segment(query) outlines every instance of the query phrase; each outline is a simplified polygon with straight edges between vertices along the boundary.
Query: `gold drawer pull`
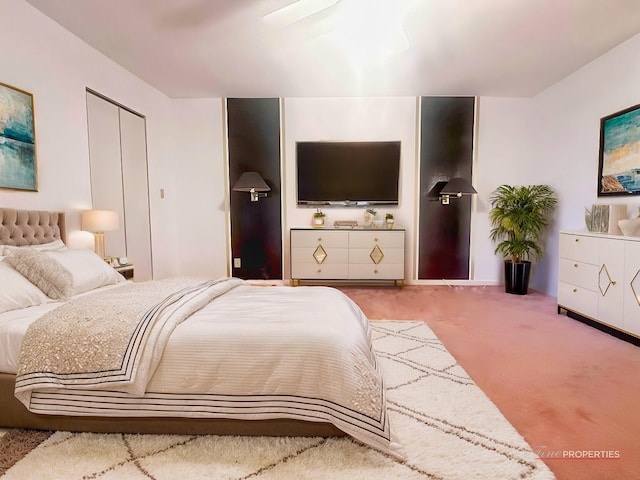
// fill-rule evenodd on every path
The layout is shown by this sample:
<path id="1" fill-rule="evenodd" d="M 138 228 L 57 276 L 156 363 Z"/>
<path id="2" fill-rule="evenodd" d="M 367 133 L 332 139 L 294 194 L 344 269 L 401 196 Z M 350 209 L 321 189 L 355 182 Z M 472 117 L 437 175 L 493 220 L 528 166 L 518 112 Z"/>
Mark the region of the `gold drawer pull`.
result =
<path id="1" fill-rule="evenodd" d="M 578 242 L 581 241 L 577 238 L 576 237 L 575 242 Z"/>
<path id="2" fill-rule="evenodd" d="M 617 283 L 617 281 L 613 280 L 611 282 L 614 287 Z"/>
<path id="3" fill-rule="evenodd" d="M 578 264 L 577 263 L 573 265 L 575 266 L 573 267 L 578 268 Z"/>
<path id="4" fill-rule="evenodd" d="M 576 289 L 578 288 L 574 288 L 573 291 L 575 293 L 577 293 L 578 290 Z"/>
<path id="5" fill-rule="evenodd" d="M 321 273 L 322 271 L 323 270 L 319 269 L 318 268 L 317 273 Z"/>
<path id="6" fill-rule="evenodd" d="M 375 274 L 379 273 L 377 269 L 375 269 L 374 272 Z"/>
<path id="7" fill-rule="evenodd" d="M 322 240 L 322 238 L 320 237 L 316 240 L 319 242 L 323 241 Z"/>

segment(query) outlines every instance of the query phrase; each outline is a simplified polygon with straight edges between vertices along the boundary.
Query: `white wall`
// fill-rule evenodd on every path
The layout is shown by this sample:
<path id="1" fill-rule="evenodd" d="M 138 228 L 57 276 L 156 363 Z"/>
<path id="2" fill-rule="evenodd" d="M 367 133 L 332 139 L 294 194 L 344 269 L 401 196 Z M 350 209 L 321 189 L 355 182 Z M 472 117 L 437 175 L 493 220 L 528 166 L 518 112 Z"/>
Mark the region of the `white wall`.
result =
<path id="1" fill-rule="evenodd" d="M 176 246 L 175 255 L 177 262 L 176 274 L 186 276 L 196 276 L 217 277 L 226 276 L 228 271 L 228 229 L 226 225 L 226 203 L 228 184 L 226 180 L 226 154 L 224 150 L 223 103 L 221 99 L 183 99 L 173 101 L 172 110 L 173 124 L 174 162 L 176 167 L 173 190 L 165 190 L 165 198 L 175 206 L 175 217 L 167 220 L 175 225 L 176 237 Z"/>
<path id="2" fill-rule="evenodd" d="M 531 287 L 554 296 L 557 292 L 558 250 L 558 234 L 560 230 L 585 230 L 584 209 L 595 203 L 627 204 L 629 215 L 636 215 L 640 201 L 638 197 L 597 197 L 600 118 L 640 102 L 640 94 L 637 86 L 640 82 L 640 34 L 632 38 L 535 97 L 528 99 L 508 99 L 482 98 L 480 104 L 480 127 L 477 177 L 480 206 L 476 220 L 476 278 L 501 278 L 500 259 L 492 255 L 487 237 L 489 232 L 487 203 L 492 190 L 502 183 L 517 184 L 547 183 L 558 193 L 559 205 L 547 237 L 544 259 L 536 264 Z"/>
<path id="3" fill-rule="evenodd" d="M 289 258 L 289 228 L 310 226 L 314 208 L 296 206 L 296 196 L 295 145 L 297 141 L 318 141 L 322 140 L 339 141 L 401 141 L 400 201 L 397 207 L 376 208 L 378 219 L 384 219 L 384 213 L 394 213 L 396 225 L 406 227 L 406 262 L 405 269 L 408 280 L 414 276 L 414 227 L 416 188 L 416 122 L 417 102 L 415 97 L 381 97 L 377 98 L 287 98 L 284 102 L 284 188 L 285 196 L 283 200 L 285 213 L 284 220 L 284 271 L 287 278 L 290 271 Z M 352 220 L 363 221 L 364 209 L 352 207 L 333 207 L 324 209 L 327 215 L 326 220 L 330 225 L 335 220 Z"/>
<path id="4" fill-rule="evenodd" d="M 478 100 L 478 121 L 477 160 L 473 170 L 477 193 L 475 200 L 476 211 L 474 216 L 472 243 L 473 278 L 481 282 L 494 283 L 502 280 L 502 259 L 494 254 L 495 245 L 489 240 L 490 228 L 488 217 L 491 193 L 501 184 L 531 184 L 536 168 L 522 168 L 534 164 L 531 160 L 534 152 L 528 146 L 530 109 L 531 99 L 511 99 L 483 97 Z"/>

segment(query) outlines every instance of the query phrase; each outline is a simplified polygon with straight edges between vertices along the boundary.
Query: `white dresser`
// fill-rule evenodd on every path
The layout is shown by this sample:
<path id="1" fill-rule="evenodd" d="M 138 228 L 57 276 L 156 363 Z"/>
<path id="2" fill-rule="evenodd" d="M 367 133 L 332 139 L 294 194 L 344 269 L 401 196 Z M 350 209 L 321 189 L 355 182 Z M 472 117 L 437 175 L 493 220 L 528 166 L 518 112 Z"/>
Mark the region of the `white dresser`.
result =
<path id="1" fill-rule="evenodd" d="M 603 326 L 605 331 L 612 333 L 621 333 L 632 338 L 626 338 L 636 344 L 640 338 L 640 238 L 605 234 L 581 232 L 560 232 L 559 257 L 558 312 L 563 309 L 594 322 L 597 327 Z"/>
<path id="2" fill-rule="evenodd" d="M 325 282 L 338 281 L 389 281 L 401 286 L 404 284 L 404 255 L 405 233 L 404 229 L 332 229 L 328 228 L 318 229 L 301 228 L 290 230 L 291 264 L 291 285 L 298 285 L 303 281 Z"/>

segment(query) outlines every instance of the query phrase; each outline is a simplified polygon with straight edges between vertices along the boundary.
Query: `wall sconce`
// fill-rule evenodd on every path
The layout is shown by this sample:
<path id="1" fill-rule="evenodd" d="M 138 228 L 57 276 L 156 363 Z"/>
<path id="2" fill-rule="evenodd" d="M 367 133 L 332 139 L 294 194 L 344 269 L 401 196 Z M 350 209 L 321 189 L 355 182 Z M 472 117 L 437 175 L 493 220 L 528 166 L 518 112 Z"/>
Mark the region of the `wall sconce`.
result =
<path id="1" fill-rule="evenodd" d="M 267 192 L 271 190 L 258 172 L 244 172 L 232 188 L 232 191 L 249 192 L 251 197 L 252 202 L 258 201 L 260 196 L 265 197 L 267 196 Z"/>
<path id="2" fill-rule="evenodd" d="M 440 192 L 439 196 L 441 204 L 448 205 L 451 197 L 456 198 L 460 198 L 464 195 L 476 194 L 477 192 L 467 179 L 455 177 L 450 179 Z"/>
<path id="3" fill-rule="evenodd" d="M 102 258 L 104 258 L 104 232 L 118 230 L 119 228 L 119 218 L 117 213 L 113 211 L 101 210 L 87 210 L 82 213 L 81 220 L 81 230 L 94 233 L 94 249 L 96 254 Z"/>

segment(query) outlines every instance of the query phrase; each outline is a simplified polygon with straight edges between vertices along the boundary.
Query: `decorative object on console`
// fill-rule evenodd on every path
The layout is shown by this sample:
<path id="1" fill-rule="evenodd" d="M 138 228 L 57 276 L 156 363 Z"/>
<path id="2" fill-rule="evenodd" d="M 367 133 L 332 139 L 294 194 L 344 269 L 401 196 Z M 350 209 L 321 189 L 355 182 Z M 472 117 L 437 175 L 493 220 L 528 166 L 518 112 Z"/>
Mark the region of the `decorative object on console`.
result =
<path id="1" fill-rule="evenodd" d="M 0 109 L 2 113 L 0 133 L 0 158 L 3 158 L 3 164 L 0 170 L 0 188 L 6 188 L 22 190 L 37 191 L 37 179 L 33 95 L 29 93 L 8 85 L 0 83 Z"/>
<path id="2" fill-rule="evenodd" d="M 326 215 L 325 214 L 319 207 L 313 215 L 313 218 L 312 225 L 317 228 L 320 227 L 324 227 L 325 223 L 325 219 Z"/>
<path id="3" fill-rule="evenodd" d="M 589 212 L 586 208 L 585 217 L 585 221 L 588 231 L 598 233 L 621 234 L 621 231 L 618 224 L 619 220 L 626 218 L 626 205 L 622 204 L 617 205 L 601 204 L 594 204 Z"/>
<path id="4" fill-rule="evenodd" d="M 364 225 L 367 226 L 371 226 L 373 223 L 375 219 L 377 213 L 376 210 L 372 209 L 373 208 L 369 208 L 365 210 L 364 215 Z"/>
<path id="5" fill-rule="evenodd" d="M 342 227 L 354 228 L 358 226 L 358 222 L 355 220 L 335 220 L 333 224 L 335 228 L 344 228 Z"/>
<path id="6" fill-rule="evenodd" d="M 258 201 L 259 197 L 267 197 L 267 192 L 271 190 L 271 189 L 260 175 L 258 172 L 244 172 L 240 177 L 233 187 L 233 191 L 248 192 L 250 193 L 252 202 Z"/>
<path id="7" fill-rule="evenodd" d="M 548 224 L 550 216 L 557 205 L 557 200 L 553 189 L 547 185 L 514 186 L 506 185 L 500 185 L 490 199 L 492 207 L 489 216 L 492 226 L 490 237 L 492 241 L 499 241 L 494 253 L 499 253 L 505 257 L 504 263 L 505 275 L 505 289 L 507 293 L 523 295 L 527 293 L 531 266 L 530 258 L 540 258 L 544 254 L 539 242 L 544 231 Z"/>
<path id="8" fill-rule="evenodd" d="M 385 219 L 386 225 L 388 229 L 392 229 L 394 224 L 394 215 L 390 213 L 388 213 L 385 215 Z"/>
<path id="9" fill-rule="evenodd" d="M 93 232 L 94 236 L 94 249 L 96 254 L 102 258 L 105 258 L 104 239 L 104 231 L 114 231 L 119 229 L 119 220 L 117 212 L 106 210 L 87 210 L 82 213 L 81 222 L 81 227 L 83 231 Z"/>
<path id="10" fill-rule="evenodd" d="M 444 205 L 448 205 L 450 201 L 450 198 L 460 198 L 464 195 L 470 195 L 478 193 L 468 180 L 458 177 L 452 177 L 445 185 L 439 193 L 440 202 Z"/>
<path id="11" fill-rule="evenodd" d="M 637 153 L 640 142 L 640 105 L 636 105 L 602 118 L 600 125 L 599 173 L 598 186 L 598 196 L 640 195 L 640 162 Z"/>
<path id="12" fill-rule="evenodd" d="M 640 236 L 640 216 L 639 218 L 625 219 L 618 220 L 618 225 L 621 231 L 624 236 Z"/>

